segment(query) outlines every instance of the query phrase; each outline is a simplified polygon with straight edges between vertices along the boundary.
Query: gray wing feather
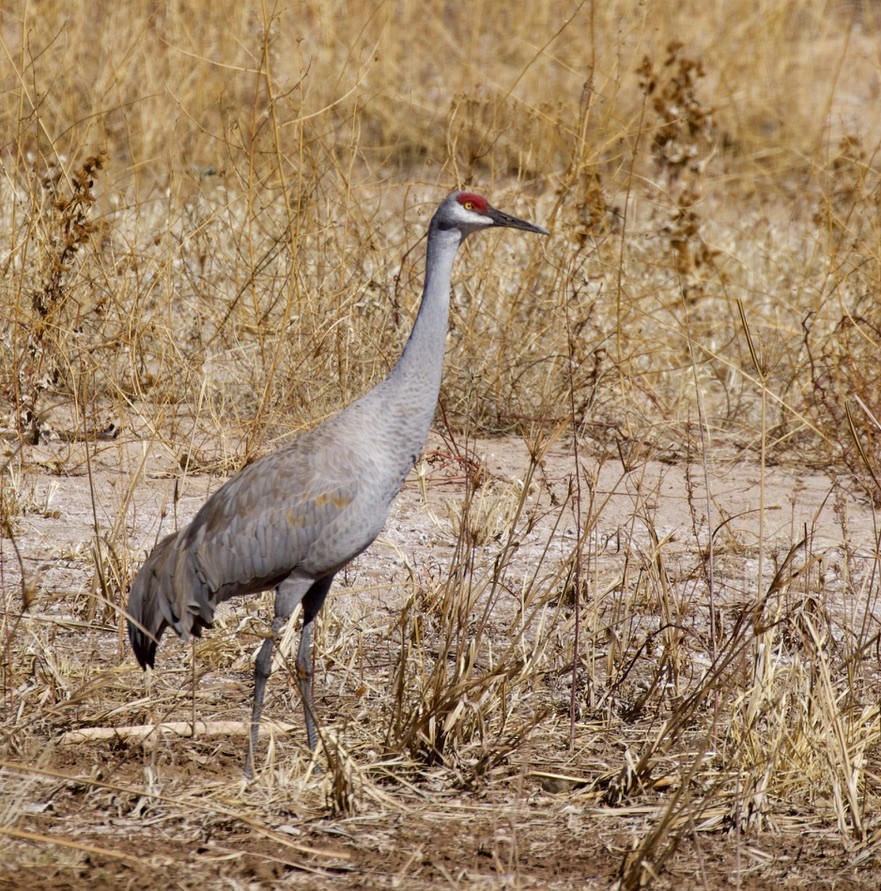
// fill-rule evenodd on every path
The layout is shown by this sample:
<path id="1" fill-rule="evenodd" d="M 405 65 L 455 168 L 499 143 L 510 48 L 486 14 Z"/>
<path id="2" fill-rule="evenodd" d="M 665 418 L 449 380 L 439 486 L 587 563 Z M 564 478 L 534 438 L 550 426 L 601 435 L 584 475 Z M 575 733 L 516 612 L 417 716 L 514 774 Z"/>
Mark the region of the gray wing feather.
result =
<path id="1" fill-rule="evenodd" d="M 351 546 L 336 527 L 345 527 L 361 487 L 362 474 L 358 470 L 355 450 L 344 448 L 320 427 L 286 447 L 246 467 L 211 496 L 187 527 L 163 539 L 154 549 L 133 581 L 128 604 L 130 640 L 141 665 L 152 665 L 157 642 L 166 627 L 171 627 L 184 639 L 211 625 L 216 605 L 230 597 L 272 588 L 304 564 L 315 578 L 335 569 L 369 544 L 374 532 L 362 544 L 355 535 Z"/>
<path id="2" fill-rule="evenodd" d="M 273 586 L 305 562 L 314 563 L 313 572 L 334 567 L 323 567 L 315 545 L 342 517 L 356 499 L 360 488 L 359 479 L 353 468 L 326 473 L 321 456 L 303 449 L 290 447 L 270 455 L 243 470 L 209 499 L 185 532 L 186 546 L 193 551 L 196 560 L 218 602 L 240 594 Z"/>

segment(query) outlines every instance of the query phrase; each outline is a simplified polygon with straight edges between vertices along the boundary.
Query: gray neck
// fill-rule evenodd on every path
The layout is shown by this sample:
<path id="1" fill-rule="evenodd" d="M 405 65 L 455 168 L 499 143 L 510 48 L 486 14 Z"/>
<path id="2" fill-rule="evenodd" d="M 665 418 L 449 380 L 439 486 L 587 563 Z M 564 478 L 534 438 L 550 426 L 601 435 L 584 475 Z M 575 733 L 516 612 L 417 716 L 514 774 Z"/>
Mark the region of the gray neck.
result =
<path id="1" fill-rule="evenodd" d="M 428 236 L 425 281 L 422 299 L 412 331 L 401 355 L 385 382 L 380 386 L 382 411 L 386 412 L 395 447 L 407 452 L 408 459 L 421 451 L 435 412 L 440 387 L 448 322 L 452 264 L 463 236 L 457 228 L 441 228 L 433 219 Z"/>

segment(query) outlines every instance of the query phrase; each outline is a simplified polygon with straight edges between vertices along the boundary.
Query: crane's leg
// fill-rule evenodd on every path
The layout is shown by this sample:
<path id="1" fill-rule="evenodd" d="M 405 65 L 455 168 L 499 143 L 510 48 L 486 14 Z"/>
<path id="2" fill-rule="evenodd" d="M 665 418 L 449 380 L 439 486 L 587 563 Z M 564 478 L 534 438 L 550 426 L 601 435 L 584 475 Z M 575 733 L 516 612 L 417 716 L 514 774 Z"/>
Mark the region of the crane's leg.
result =
<path id="1" fill-rule="evenodd" d="M 314 718 L 313 691 L 313 674 L 311 652 L 311 634 L 313 620 L 322 607 L 334 577 L 329 576 L 315 582 L 303 599 L 303 625 L 296 660 L 299 687 L 303 704 L 308 744 L 311 751 L 316 751 L 317 737 Z"/>
<path id="2" fill-rule="evenodd" d="M 303 602 L 303 629 L 296 659 L 299 689 L 303 700 L 306 719 L 307 738 L 310 750 L 314 751 L 317 739 L 314 723 L 312 700 L 311 633 L 311 624 L 323 604 L 334 576 L 329 576 L 316 581 L 296 577 L 287 579 L 276 588 L 274 616 L 270 634 L 264 641 L 255 661 L 254 684 L 254 697 L 248 750 L 246 756 L 245 775 L 248 780 L 252 778 L 260 721 L 264 699 L 266 682 L 271 673 L 274 644 L 291 614 L 299 603 Z"/>
<path id="3" fill-rule="evenodd" d="M 255 660 L 254 683 L 254 694 L 248 751 L 246 755 L 245 775 L 248 780 L 253 777 L 253 768 L 265 691 L 266 682 L 271 673 L 273 652 L 275 640 L 281 632 L 288 618 L 312 585 L 312 579 L 295 578 L 286 580 L 276 588 L 274 614 L 270 635 L 264 641 Z"/>

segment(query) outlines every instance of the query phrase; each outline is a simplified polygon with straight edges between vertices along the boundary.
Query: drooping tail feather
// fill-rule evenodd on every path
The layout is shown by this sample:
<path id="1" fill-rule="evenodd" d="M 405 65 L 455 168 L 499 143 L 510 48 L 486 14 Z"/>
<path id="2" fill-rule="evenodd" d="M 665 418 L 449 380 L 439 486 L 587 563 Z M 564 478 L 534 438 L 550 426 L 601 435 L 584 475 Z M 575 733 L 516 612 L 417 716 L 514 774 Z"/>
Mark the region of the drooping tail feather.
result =
<path id="1" fill-rule="evenodd" d="M 166 569 L 176 536 L 173 534 L 166 537 L 158 543 L 138 572 L 132 584 L 129 595 L 127 608 L 129 639 L 137 660 L 142 668 L 153 667 L 158 642 L 168 623 L 165 619 L 160 603 L 164 598 L 163 581 L 167 576 Z"/>
<path id="2" fill-rule="evenodd" d="M 158 641 L 165 627 L 160 628 L 152 637 L 129 619 L 128 624 L 129 639 L 136 658 L 142 669 L 146 670 L 147 666 L 153 668 Z"/>
<path id="3" fill-rule="evenodd" d="M 178 635 L 186 639 L 191 635 L 200 636 L 202 628 L 210 627 L 213 616 L 213 604 L 205 597 L 204 584 L 193 570 L 179 533 L 174 533 L 159 541 L 135 577 L 130 590 L 127 608 L 129 638 L 136 658 L 142 668 L 153 667 L 158 643 L 166 627 L 172 627 Z"/>

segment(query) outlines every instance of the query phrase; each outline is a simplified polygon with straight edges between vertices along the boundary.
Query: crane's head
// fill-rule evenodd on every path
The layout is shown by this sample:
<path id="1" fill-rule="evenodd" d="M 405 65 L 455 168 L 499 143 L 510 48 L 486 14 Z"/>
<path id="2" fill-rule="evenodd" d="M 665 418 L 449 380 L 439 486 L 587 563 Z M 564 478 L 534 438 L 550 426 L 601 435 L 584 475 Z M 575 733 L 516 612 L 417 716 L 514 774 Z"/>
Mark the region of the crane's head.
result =
<path id="1" fill-rule="evenodd" d="M 476 231 L 493 227 L 503 227 L 514 228 L 545 235 L 549 235 L 548 231 L 539 226 L 507 214 L 492 207 L 481 195 L 466 191 L 459 191 L 451 194 L 442 202 L 435 214 L 433 224 L 443 229 L 458 229 L 464 237 Z"/>

